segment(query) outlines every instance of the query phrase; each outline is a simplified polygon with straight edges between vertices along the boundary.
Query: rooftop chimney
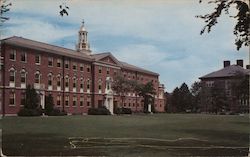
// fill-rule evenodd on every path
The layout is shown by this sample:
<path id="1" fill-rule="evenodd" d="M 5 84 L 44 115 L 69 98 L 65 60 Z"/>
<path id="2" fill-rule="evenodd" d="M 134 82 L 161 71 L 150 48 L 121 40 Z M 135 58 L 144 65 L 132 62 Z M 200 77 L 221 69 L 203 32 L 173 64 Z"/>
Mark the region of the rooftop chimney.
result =
<path id="1" fill-rule="evenodd" d="M 236 61 L 238 66 L 244 67 L 243 66 L 243 60 L 241 59 L 242 60 L 238 60 Z"/>
<path id="2" fill-rule="evenodd" d="M 224 61 L 224 68 L 230 66 L 230 61 L 226 60 L 228 61 Z"/>
<path id="3" fill-rule="evenodd" d="M 250 65 L 246 65 L 246 69 L 250 69 Z"/>

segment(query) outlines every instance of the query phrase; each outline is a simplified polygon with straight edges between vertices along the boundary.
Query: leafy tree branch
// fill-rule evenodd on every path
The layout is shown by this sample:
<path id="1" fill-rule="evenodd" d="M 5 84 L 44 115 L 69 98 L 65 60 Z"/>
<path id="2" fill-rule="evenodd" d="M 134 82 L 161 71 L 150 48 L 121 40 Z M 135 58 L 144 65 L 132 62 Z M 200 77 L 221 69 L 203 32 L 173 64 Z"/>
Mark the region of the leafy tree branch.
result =
<path id="1" fill-rule="evenodd" d="M 233 32 L 236 37 L 235 42 L 238 51 L 243 45 L 245 46 L 249 46 L 249 39 L 250 33 L 249 35 L 250 27 L 250 15 L 249 4 L 247 4 L 247 0 L 211 0 L 206 3 L 211 4 L 216 4 L 216 7 L 215 7 L 213 12 L 208 14 L 195 16 L 204 20 L 205 24 L 200 33 L 202 35 L 205 31 L 210 32 L 212 27 L 216 25 L 218 23 L 218 19 L 222 14 L 223 11 L 231 17 L 236 19 L 236 24 Z M 233 16 L 229 15 L 229 9 L 235 6 L 235 4 L 238 11 L 238 13 L 237 14 Z M 198 1 L 201 3 L 204 1 L 202 0 Z"/>

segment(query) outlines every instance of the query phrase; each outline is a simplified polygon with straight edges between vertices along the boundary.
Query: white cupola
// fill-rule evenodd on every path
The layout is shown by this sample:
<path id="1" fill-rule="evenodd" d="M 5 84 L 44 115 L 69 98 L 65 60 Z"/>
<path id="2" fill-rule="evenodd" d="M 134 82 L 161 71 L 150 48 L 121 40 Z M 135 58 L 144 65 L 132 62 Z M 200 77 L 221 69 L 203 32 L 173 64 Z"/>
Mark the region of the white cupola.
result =
<path id="1" fill-rule="evenodd" d="M 83 20 L 82 24 L 78 33 L 78 38 L 77 51 L 84 53 L 88 55 L 90 55 L 90 47 L 88 42 L 87 33 L 88 33 L 85 28 L 84 25 L 84 20 Z"/>

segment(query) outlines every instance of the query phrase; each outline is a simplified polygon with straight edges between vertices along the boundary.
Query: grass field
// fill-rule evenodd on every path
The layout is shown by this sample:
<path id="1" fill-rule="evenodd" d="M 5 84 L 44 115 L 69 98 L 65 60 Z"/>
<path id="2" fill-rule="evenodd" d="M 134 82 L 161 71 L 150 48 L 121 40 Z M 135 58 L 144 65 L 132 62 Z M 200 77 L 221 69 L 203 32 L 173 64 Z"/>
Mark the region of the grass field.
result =
<path id="1" fill-rule="evenodd" d="M 2 134 L 2 147 L 4 155 L 13 156 L 17 155 L 26 156 L 40 155 L 47 156 L 75 155 L 80 156 L 171 156 L 245 156 L 248 154 L 249 140 L 249 116 L 237 116 L 190 114 L 155 114 L 153 115 L 110 116 L 75 116 L 53 117 L 6 117 L 1 120 L 1 124 L 3 129 Z"/>

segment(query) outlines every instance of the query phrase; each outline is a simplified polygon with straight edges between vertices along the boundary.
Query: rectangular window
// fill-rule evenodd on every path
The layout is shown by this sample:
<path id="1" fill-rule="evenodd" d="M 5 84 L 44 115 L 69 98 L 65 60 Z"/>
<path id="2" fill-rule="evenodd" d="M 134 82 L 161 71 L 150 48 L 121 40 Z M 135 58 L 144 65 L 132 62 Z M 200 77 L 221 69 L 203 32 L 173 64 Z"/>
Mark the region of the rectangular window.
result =
<path id="1" fill-rule="evenodd" d="M 118 74 L 117 73 L 116 69 L 115 71 L 114 69 L 114 75 Z"/>
<path id="2" fill-rule="evenodd" d="M 52 76 L 50 74 L 48 77 L 48 85 L 51 86 L 52 86 Z"/>
<path id="3" fill-rule="evenodd" d="M 35 63 L 38 65 L 40 65 L 41 61 L 41 56 L 39 55 L 35 55 Z"/>
<path id="4" fill-rule="evenodd" d="M 73 96 L 73 106 L 76 106 L 77 102 L 77 97 L 75 96 Z"/>
<path id="5" fill-rule="evenodd" d="M 11 50 L 9 57 L 9 59 L 15 61 L 16 59 L 16 50 Z"/>
<path id="6" fill-rule="evenodd" d="M 22 91 L 21 94 L 21 104 L 19 105 L 24 106 L 25 104 L 26 98 L 25 100 L 26 96 L 25 91 Z"/>
<path id="7" fill-rule="evenodd" d="M 24 51 L 22 54 L 21 52 L 21 62 L 26 62 L 27 60 L 27 55 Z"/>
<path id="8" fill-rule="evenodd" d="M 77 70 L 77 63 L 73 63 L 73 68 L 72 66 L 73 70 Z"/>
<path id="9" fill-rule="evenodd" d="M 13 105 L 11 106 L 15 105 L 15 93 L 11 91 L 9 97 L 9 105 Z"/>
<path id="10" fill-rule="evenodd" d="M 57 97 L 57 106 L 60 106 L 61 102 L 61 96 L 59 94 Z"/>
<path id="11" fill-rule="evenodd" d="M 88 100 L 87 104 L 88 108 L 90 106 L 90 102 Z"/>
<path id="12" fill-rule="evenodd" d="M 84 97 L 80 97 L 80 105 L 81 107 L 85 105 L 83 105 L 84 99 Z"/>
<path id="13" fill-rule="evenodd" d="M 67 68 L 68 70 L 69 66 L 69 61 L 67 59 L 65 62 L 65 68 Z"/>
<path id="14" fill-rule="evenodd" d="M 57 67 L 61 67 L 61 61 L 62 63 L 61 59 L 57 59 Z"/>
<path id="15" fill-rule="evenodd" d="M 110 68 L 107 68 L 107 75 L 111 74 L 110 73 Z"/>
<path id="16" fill-rule="evenodd" d="M 88 65 L 87 70 L 87 72 L 90 72 L 90 67 Z"/>
<path id="17" fill-rule="evenodd" d="M 53 59 L 54 58 L 50 57 L 48 59 L 48 66 L 52 67 L 53 65 Z"/>
<path id="18" fill-rule="evenodd" d="M 66 96 L 65 99 L 65 106 L 69 106 L 69 96 Z"/>
<path id="19" fill-rule="evenodd" d="M 80 71 L 83 71 L 84 67 L 83 69 L 83 64 L 80 64 Z"/>
<path id="20" fill-rule="evenodd" d="M 102 67 L 99 66 L 99 72 L 101 75 L 102 71 Z"/>

